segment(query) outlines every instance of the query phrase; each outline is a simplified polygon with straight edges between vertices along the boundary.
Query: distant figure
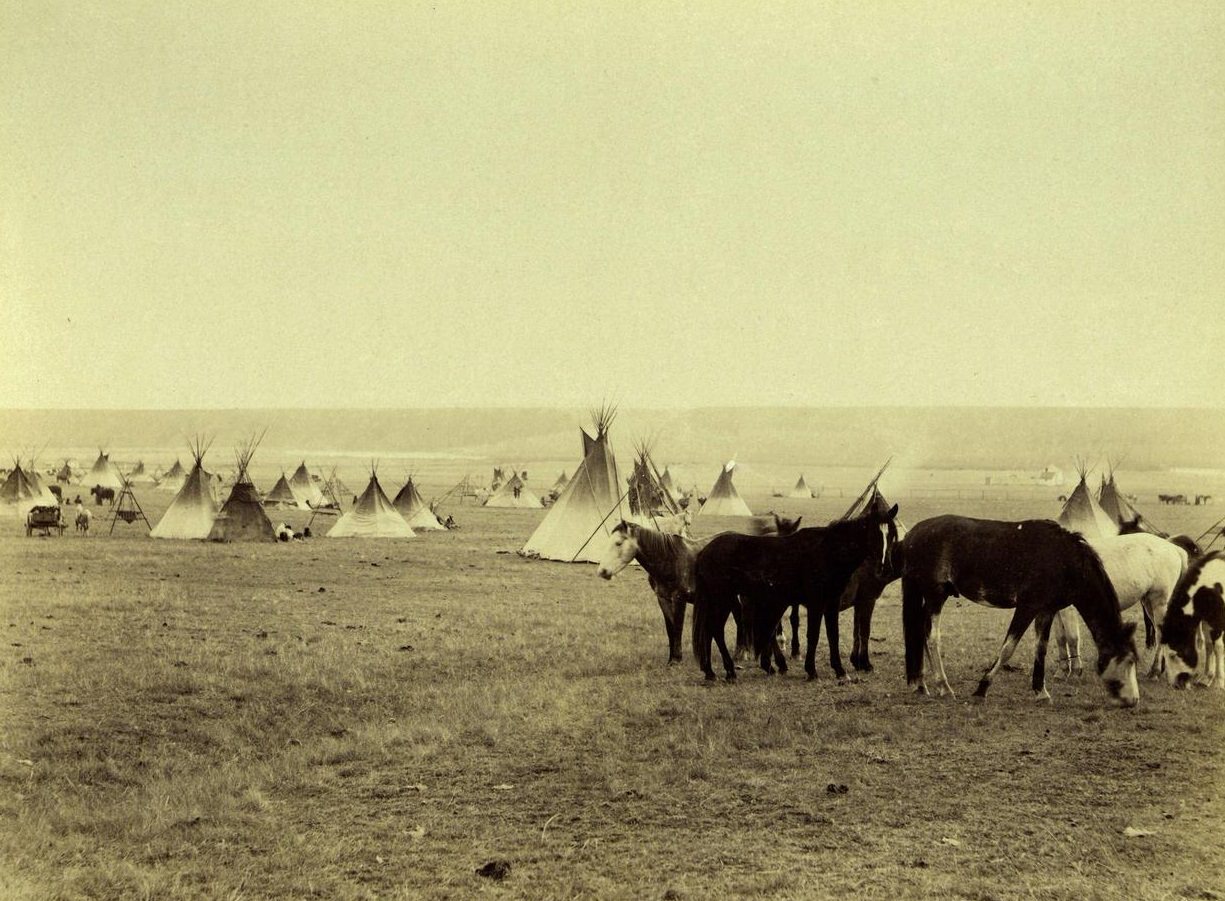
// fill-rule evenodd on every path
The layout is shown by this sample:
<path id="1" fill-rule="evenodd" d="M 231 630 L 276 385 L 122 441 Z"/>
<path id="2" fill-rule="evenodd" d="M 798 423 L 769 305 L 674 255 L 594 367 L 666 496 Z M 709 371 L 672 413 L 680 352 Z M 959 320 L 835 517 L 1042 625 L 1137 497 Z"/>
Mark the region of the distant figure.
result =
<path id="1" fill-rule="evenodd" d="M 82 506 L 82 501 L 81 497 L 78 493 L 74 500 L 74 502 L 78 509 Z"/>
<path id="2" fill-rule="evenodd" d="M 305 526 L 302 531 L 302 535 L 304 539 L 310 539 L 312 534 L 309 526 Z"/>
<path id="3" fill-rule="evenodd" d="M 457 529 L 458 527 L 452 515 L 448 515 L 444 523 L 443 523 L 446 529 L 451 530 Z"/>
<path id="4" fill-rule="evenodd" d="M 513 495 L 515 499 L 520 499 L 521 488 L 519 484 L 516 484 L 513 489 Z"/>

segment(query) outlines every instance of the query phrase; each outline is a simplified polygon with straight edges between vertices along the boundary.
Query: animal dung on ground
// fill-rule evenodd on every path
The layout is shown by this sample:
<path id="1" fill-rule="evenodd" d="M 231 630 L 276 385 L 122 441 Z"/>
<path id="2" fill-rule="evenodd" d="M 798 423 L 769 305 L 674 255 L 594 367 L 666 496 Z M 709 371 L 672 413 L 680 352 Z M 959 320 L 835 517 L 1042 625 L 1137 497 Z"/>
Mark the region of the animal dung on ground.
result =
<path id="1" fill-rule="evenodd" d="M 475 874 L 485 877 L 497 880 L 502 880 L 511 872 L 511 865 L 510 861 L 501 859 L 495 859 L 488 862 L 475 870 Z"/>
<path id="2" fill-rule="evenodd" d="M 826 789 L 827 793 L 834 794 L 845 794 L 849 792 L 848 786 L 844 784 L 829 783 Z"/>

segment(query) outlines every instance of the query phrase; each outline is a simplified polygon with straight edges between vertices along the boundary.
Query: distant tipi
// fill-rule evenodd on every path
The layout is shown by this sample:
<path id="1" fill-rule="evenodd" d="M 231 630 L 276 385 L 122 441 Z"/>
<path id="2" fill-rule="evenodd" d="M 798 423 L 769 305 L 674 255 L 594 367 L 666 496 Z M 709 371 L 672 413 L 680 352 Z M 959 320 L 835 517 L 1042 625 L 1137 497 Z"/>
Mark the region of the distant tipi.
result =
<path id="1" fill-rule="evenodd" d="M 210 445 L 198 436 L 191 445 L 193 467 L 182 483 L 175 497 L 158 523 L 150 532 L 151 537 L 170 539 L 206 539 L 209 535 L 217 514 L 217 505 L 214 499 L 208 477 L 202 467 L 202 460 Z"/>
<path id="2" fill-rule="evenodd" d="M 265 507 L 289 507 L 305 509 L 309 506 L 301 499 L 292 488 L 283 470 L 281 475 L 271 491 L 265 496 L 263 502 Z"/>
<path id="3" fill-rule="evenodd" d="M 441 523 L 436 515 L 423 499 L 410 474 L 405 484 L 397 494 L 392 504 L 401 514 L 411 528 L 417 531 L 422 530 L 445 530 L 445 526 Z"/>
<path id="4" fill-rule="evenodd" d="M 23 468 L 20 456 L 13 459 L 14 466 L 0 487 L 0 502 L 17 504 L 36 500 L 42 497 L 43 492 L 36 476 L 33 472 L 34 467 L 30 465 L 30 472 Z"/>
<path id="5" fill-rule="evenodd" d="M 290 486 L 296 496 L 307 506 L 316 507 L 323 503 L 324 497 L 319 485 L 316 483 L 303 460 L 288 482 Z"/>
<path id="6" fill-rule="evenodd" d="M 414 531 L 388 499 L 378 481 L 376 469 L 372 464 L 368 485 L 351 510 L 343 514 L 327 534 L 329 538 L 359 537 L 374 538 L 401 538 L 414 537 Z"/>
<path id="7" fill-rule="evenodd" d="M 732 475 L 736 465 L 735 461 L 730 461 L 722 468 L 716 481 L 699 511 L 699 515 L 736 516 L 752 516 L 752 512 L 736 490 L 732 480 Z"/>
<path id="8" fill-rule="evenodd" d="M 1103 510 L 1094 498 L 1087 484 L 1088 466 L 1085 460 L 1077 459 L 1077 470 L 1079 477 L 1078 484 L 1065 503 L 1057 521 L 1070 531 L 1078 532 L 1087 538 L 1107 537 L 1118 533 L 1118 526 Z"/>
<path id="9" fill-rule="evenodd" d="M 83 482 L 91 487 L 98 486 L 106 488 L 121 489 L 125 482 L 117 469 L 109 460 L 109 456 L 100 449 L 98 457 Z"/>
<path id="10" fill-rule="evenodd" d="M 1104 513 L 1115 523 L 1125 523 L 1135 521 L 1141 530 L 1155 534 L 1163 534 L 1142 515 L 1118 489 L 1115 478 L 1115 464 L 1111 464 L 1103 477 L 1098 499 L 1099 504 Z"/>
<path id="11" fill-rule="evenodd" d="M 801 474 L 796 484 L 787 495 L 788 498 L 803 499 L 810 499 L 814 496 L 812 491 L 808 485 L 803 474 Z"/>
<path id="12" fill-rule="evenodd" d="M 580 428 L 584 451 L 584 459 L 544 518 L 519 552 L 525 556 L 568 562 L 597 562 L 607 544 L 607 537 L 622 515 L 616 464 L 608 433 L 616 412 L 615 408 L 606 406 L 592 412 L 596 434 L 594 438 Z"/>
<path id="13" fill-rule="evenodd" d="M 528 488 L 518 472 L 513 470 L 510 477 L 492 494 L 485 501 L 484 506 L 498 508 L 526 508 L 537 509 L 544 506 L 538 496 Z"/>
<path id="14" fill-rule="evenodd" d="M 177 457 L 173 465 L 162 477 L 157 486 L 160 490 L 177 491 L 181 489 L 187 477 L 187 473 L 182 466 L 180 461 Z"/>

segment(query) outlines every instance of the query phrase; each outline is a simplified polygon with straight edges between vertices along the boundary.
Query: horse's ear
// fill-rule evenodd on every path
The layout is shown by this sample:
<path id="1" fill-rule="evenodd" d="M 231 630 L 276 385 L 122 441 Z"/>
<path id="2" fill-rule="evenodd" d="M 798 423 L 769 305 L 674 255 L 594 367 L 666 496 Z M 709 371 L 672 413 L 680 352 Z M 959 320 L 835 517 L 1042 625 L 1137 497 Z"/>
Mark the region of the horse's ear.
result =
<path id="1" fill-rule="evenodd" d="M 886 521 L 890 521 L 894 520 L 899 510 L 899 506 L 896 502 L 890 509 L 885 517 Z"/>
<path id="2" fill-rule="evenodd" d="M 803 518 L 802 514 L 794 520 L 794 525 L 797 531 Z"/>

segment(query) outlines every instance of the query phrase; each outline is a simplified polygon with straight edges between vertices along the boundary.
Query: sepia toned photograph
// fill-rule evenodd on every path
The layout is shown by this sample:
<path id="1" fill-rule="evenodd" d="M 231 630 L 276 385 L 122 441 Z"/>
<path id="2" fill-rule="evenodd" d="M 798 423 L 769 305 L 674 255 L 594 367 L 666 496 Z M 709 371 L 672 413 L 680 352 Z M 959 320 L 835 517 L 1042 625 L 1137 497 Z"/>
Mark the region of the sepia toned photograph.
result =
<path id="1" fill-rule="evenodd" d="M 1225 901 L 1225 5 L 1216 2 L 877 0 L 810 2 L 283 0 L 0 0 L 0 900 L 373 899 Z"/>

